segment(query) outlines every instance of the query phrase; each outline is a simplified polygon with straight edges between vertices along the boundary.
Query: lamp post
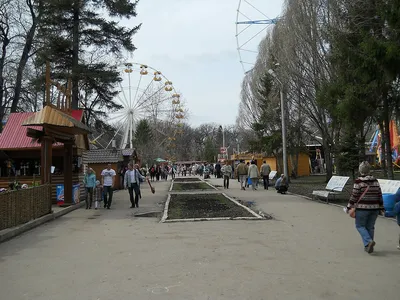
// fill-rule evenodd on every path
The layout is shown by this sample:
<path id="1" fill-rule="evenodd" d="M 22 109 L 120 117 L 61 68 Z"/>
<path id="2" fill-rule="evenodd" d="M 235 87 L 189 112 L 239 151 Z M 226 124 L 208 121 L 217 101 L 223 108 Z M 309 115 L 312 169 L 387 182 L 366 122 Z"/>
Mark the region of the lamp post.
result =
<path id="1" fill-rule="evenodd" d="M 283 158 L 283 162 L 284 174 L 288 181 L 289 178 L 288 173 L 288 167 L 287 146 L 286 125 L 285 99 L 284 98 L 284 86 L 282 82 L 280 81 L 275 72 L 271 69 L 269 69 L 268 72 L 280 85 L 280 93 L 281 111 L 281 115 L 282 137 Z"/>

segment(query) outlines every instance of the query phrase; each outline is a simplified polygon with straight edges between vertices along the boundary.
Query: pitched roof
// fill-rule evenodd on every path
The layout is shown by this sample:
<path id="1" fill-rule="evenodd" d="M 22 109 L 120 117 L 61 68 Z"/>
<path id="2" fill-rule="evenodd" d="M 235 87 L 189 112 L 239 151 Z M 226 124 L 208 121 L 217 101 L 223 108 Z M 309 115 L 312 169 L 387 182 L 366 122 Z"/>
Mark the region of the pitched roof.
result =
<path id="1" fill-rule="evenodd" d="M 0 136 L 0 150 L 34 149 L 42 147 L 38 142 L 32 142 L 32 138 L 27 136 L 27 129 L 30 128 L 40 130 L 43 128 L 40 126 L 22 126 L 22 123 L 28 118 L 35 114 L 32 112 L 28 112 L 24 113 L 11 113 L 8 118 L 7 122 Z M 81 121 L 83 114 L 83 110 L 73 110 L 71 115 L 75 120 Z M 52 147 L 61 147 L 64 145 L 61 143 L 55 143 Z"/>
<path id="2" fill-rule="evenodd" d="M 131 156 L 133 154 L 134 150 L 135 149 L 122 149 L 122 155 L 125 156 Z"/>
<path id="3" fill-rule="evenodd" d="M 85 163 L 91 164 L 96 163 L 116 163 L 122 161 L 123 159 L 121 150 L 111 149 L 97 149 L 95 150 L 91 150 L 86 152 L 86 158 L 84 162 Z"/>

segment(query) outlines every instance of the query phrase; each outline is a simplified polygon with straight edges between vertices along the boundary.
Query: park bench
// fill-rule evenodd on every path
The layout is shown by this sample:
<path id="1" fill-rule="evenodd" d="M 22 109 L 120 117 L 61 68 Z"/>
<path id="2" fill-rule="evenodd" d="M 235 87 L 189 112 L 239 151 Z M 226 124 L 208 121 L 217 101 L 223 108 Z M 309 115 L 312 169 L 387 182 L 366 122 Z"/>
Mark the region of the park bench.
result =
<path id="1" fill-rule="evenodd" d="M 329 201 L 329 197 L 332 196 L 334 200 L 336 198 L 334 197 L 342 192 L 344 187 L 349 179 L 349 177 L 341 176 L 332 176 L 324 190 L 316 190 L 312 192 L 312 199 L 314 199 L 317 197 L 322 198 L 326 198 L 326 202 L 328 203 Z"/>

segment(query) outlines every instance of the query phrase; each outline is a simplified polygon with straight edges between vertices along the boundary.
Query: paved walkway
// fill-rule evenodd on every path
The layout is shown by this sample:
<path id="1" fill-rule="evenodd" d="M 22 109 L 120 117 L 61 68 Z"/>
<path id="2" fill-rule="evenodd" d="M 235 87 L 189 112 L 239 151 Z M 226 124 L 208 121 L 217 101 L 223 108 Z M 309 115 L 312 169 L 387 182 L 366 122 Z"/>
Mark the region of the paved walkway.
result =
<path id="1" fill-rule="evenodd" d="M 0 281 L 1 299 L 58 300 L 83 299 L 87 300 L 204 299 L 238 300 L 307 299 L 399 299 L 399 288 L 400 252 L 395 248 L 399 229 L 395 222 L 378 219 L 376 235 L 376 253 L 369 255 L 363 252 L 361 241 L 353 225 L 353 221 L 338 208 L 309 201 L 291 195 L 279 195 L 273 191 L 240 191 L 238 183 L 233 181 L 228 194 L 242 200 L 255 201 L 258 208 L 275 216 L 276 220 L 264 221 L 230 221 L 160 224 L 155 218 L 134 218 L 125 190 L 115 194 L 115 204 L 111 210 L 78 210 L 0 245 Z M 152 210 L 159 207 L 158 203 L 165 199 L 169 185 L 165 183 L 156 183 L 156 195 L 152 195 L 145 187 L 140 210 Z M 210 180 L 221 186 L 221 180 Z"/>

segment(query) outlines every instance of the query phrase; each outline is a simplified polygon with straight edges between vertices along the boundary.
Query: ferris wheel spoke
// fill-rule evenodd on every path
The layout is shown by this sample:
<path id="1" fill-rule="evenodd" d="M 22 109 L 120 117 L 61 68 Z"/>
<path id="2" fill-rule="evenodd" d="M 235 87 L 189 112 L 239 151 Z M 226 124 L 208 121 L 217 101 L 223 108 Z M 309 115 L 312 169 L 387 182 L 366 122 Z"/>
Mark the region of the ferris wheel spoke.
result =
<path id="1" fill-rule="evenodd" d="M 155 80 L 151 80 L 149 84 L 147 86 L 145 90 L 143 91 L 138 100 L 137 103 L 135 103 L 134 109 L 138 108 L 140 101 L 147 92 L 152 85 L 153 85 L 154 81 Z"/>
<path id="2" fill-rule="evenodd" d="M 270 26 L 268 25 L 266 26 L 261 30 L 257 33 L 251 38 L 241 45 L 239 48 L 240 49 L 251 41 L 264 31 L 266 29 Z"/>
<path id="3" fill-rule="evenodd" d="M 247 0 L 244 0 L 244 2 L 245 2 L 249 5 L 254 9 L 264 16 L 268 19 L 270 19 L 268 16 L 256 7 Z"/>
<path id="4" fill-rule="evenodd" d="M 128 116 L 126 116 L 121 119 L 121 123 L 117 130 L 116 131 L 114 135 L 108 144 L 107 143 L 106 149 L 107 149 L 114 139 L 118 134 L 124 124 L 125 121 Z"/>
<path id="5" fill-rule="evenodd" d="M 160 88 L 155 92 L 143 100 L 140 104 L 139 106 L 139 103 L 136 107 L 136 109 L 140 109 L 145 102 L 153 97 L 163 89 L 164 89 L 164 86 L 163 86 Z"/>
<path id="6" fill-rule="evenodd" d="M 119 82 L 119 83 L 121 90 L 121 91 L 123 95 L 124 101 L 119 95 L 118 93 L 118 96 L 119 100 L 123 103 L 125 107 L 129 107 L 128 103 L 128 99 L 127 98 L 123 87 L 121 82 Z"/>
<path id="7" fill-rule="evenodd" d="M 139 81 L 137 86 L 133 102 L 131 102 L 131 107 L 134 107 L 136 102 L 137 97 L 141 82 L 142 78 L 143 75 L 140 75 Z"/>

